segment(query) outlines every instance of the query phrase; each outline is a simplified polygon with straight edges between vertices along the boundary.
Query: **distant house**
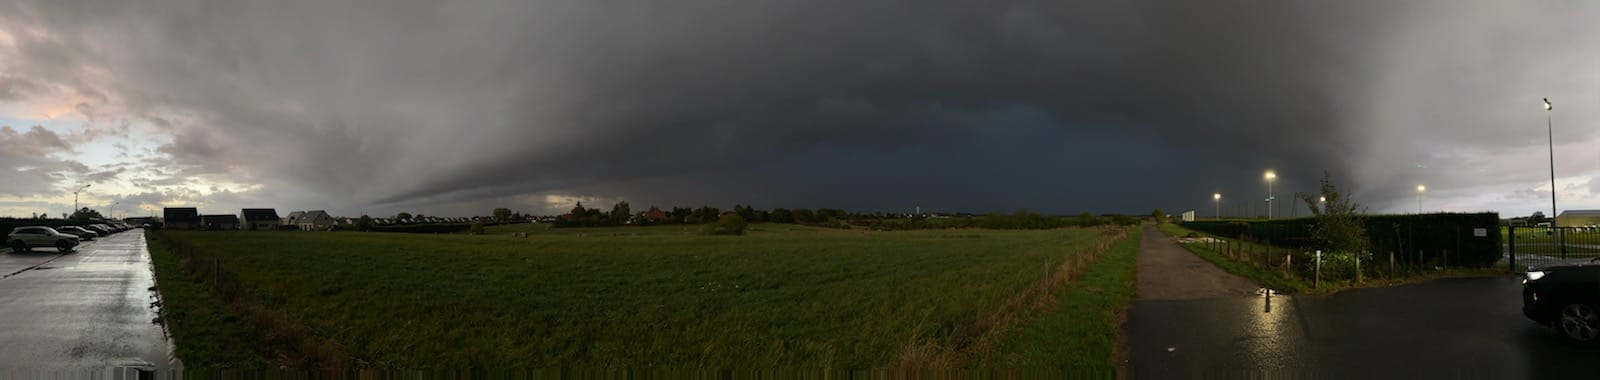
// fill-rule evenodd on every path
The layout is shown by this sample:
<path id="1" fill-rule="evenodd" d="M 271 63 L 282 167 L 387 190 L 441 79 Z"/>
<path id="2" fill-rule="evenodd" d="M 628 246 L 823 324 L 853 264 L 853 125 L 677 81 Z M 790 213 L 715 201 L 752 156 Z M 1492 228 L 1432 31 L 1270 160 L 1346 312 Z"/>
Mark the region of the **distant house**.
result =
<path id="1" fill-rule="evenodd" d="M 201 228 L 201 222 L 197 208 L 187 207 L 185 208 L 164 208 L 163 212 L 164 222 L 163 228 L 171 230 L 195 230 Z"/>
<path id="2" fill-rule="evenodd" d="M 658 209 L 654 209 L 643 213 L 643 219 L 656 223 L 663 222 L 667 220 L 668 216 L 664 211 Z"/>
<path id="3" fill-rule="evenodd" d="M 1600 225 L 1600 210 L 1567 210 L 1560 213 L 1556 218 L 1555 225 L 1559 227 L 1580 227 Z"/>
<path id="4" fill-rule="evenodd" d="M 241 209 L 242 229 L 247 230 L 276 230 L 281 223 L 280 219 L 274 208 L 258 208 L 252 209 Z"/>
<path id="5" fill-rule="evenodd" d="M 302 211 L 292 211 L 287 217 L 283 219 L 282 224 L 289 226 L 298 226 L 297 222 L 301 216 L 306 212 Z"/>
<path id="6" fill-rule="evenodd" d="M 230 214 L 219 214 L 217 215 L 201 215 L 200 218 L 203 229 L 208 230 L 239 230 L 240 224 L 238 216 Z"/>
<path id="7" fill-rule="evenodd" d="M 335 224 L 335 219 L 322 210 L 312 210 L 314 211 L 298 212 L 298 217 L 294 220 L 293 224 L 301 230 L 307 231 L 326 230 L 332 229 Z"/>
<path id="8" fill-rule="evenodd" d="M 1183 213 L 1181 220 L 1185 222 L 1192 222 L 1196 220 L 1196 215 L 1194 210 L 1190 210 Z"/>

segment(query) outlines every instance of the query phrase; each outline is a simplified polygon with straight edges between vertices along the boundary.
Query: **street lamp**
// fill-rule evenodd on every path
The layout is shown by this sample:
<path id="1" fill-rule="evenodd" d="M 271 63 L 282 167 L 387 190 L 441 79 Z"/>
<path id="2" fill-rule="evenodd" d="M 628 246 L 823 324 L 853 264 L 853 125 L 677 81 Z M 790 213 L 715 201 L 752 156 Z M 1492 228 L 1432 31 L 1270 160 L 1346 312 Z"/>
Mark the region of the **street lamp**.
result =
<path id="1" fill-rule="evenodd" d="M 1216 209 L 1216 219 L 1220 221 L 1220 201 L 1221 197 L 1220 193 L 1213 193 L 1213 197 Z"/>
<path id="2" fill-rule="evenodd" d="M 1424 185 L 1419 184 L 1416 188 L 1417 194 L 1417 213 L 1420 214 L 1422 213 L 1421 198 L 1426 189 Z"/>
<path id="3" fill-rule="evenodd" d="M 1543 98 L 1543 104 L 1547 117 L 1547 136 L 1549 139 L 1549 146 L 1551 189 L 1552 196 L 1551 200 L 1552 206 L 1551 218 L 1555 218 L 1557 214 L 1556 201 L 1556 189 L 1554 169 L 1553 150 L 1553 124 L 1551 120 L 1551 112 L 1553 108 L 1551 103 L 1547 98 Z M 1555 223 L 1551 222 L 1551 226 L 1554 227 Z"/>
<path id="4" fill-rule="evenodd" d="M 1273 215 L 1272 204 L 1273 198 L 1272 183 L 1277 176 L 1273 170 L 1266 171 L 1264 176 L 1267 182 L 1269 190 L 1269 195 L 1266 200 L 1268 210 L 1268 214 L 1267 219 L 1271 219 Z"/>
<path id="5" fill-rule="evenodd" d="M 74 191 L 74 207 L 72 211 L 75 215 L 79 210 L 79 194 L 83 191 L 91 186 L 93 184 L 86 184 Z"/>

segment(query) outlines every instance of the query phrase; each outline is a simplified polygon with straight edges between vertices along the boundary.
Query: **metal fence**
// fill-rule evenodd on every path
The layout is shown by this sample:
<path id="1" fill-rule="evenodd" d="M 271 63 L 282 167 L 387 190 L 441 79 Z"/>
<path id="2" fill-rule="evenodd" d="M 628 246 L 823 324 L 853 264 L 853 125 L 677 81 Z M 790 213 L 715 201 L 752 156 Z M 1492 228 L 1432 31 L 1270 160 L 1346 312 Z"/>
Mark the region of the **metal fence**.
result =
<path id="1" fill-rule="evenodd" d="M 1591 262 L 1600 257 L 1600 228 L 1588 227 L 1536 227 L 1514 226 L 1506 228 L 1506 249 L 1505 260 L 1514 267 L 1519 265 L 1530 268 Z"/>

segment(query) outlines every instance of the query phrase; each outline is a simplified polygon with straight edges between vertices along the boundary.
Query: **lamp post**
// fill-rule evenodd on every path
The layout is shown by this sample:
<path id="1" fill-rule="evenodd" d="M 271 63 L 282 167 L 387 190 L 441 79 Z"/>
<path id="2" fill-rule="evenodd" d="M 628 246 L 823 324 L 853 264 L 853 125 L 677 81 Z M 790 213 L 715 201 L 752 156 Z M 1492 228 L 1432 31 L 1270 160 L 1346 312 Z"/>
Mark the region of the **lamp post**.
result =
<path id="1" fill-rule="evenodd" d="M 1221 197 L 1220 193 L 1214 193 L 1213 196 L 1214 201 L 1216 210 L 1216 215 L 1215 219 L 1220 220 L 1220 201 Z"/>
<path id="2" fill-rule="evenodd" d="M 79 211 L 79 194 L 83 191 L 91 186 L 93 184 L 86 184 L 74 191 L 74 205 L 72 213 L 75 214 Z"/>
<path id="3" fill-rule="evenodd" d="M 1553 108 L 1551 103 L 1547 98 L 1543 98 L 1543 104 L 1547 117 L 1547 133 L 1549 148 L 1551 190 L 1552 196 L 1551 200 L 1552 206 L 1551 218 L 1555 218 L 1557 214 L 1556 202 L 1556 190 L 1553 155 L 1553 123 L 1551 117 L 1551 113 Z M 1556 223 L 1552 222 L 1550 226 L 1554 227 Z"/>
<path id="4" fill-rule="evenodd" d="M 1420 214 L 1422 213 L 1422 205 L 1421 207 L 1422 196 L 1426 189 L 1424 185 L 1419 184 L 1416 188 L 1417 194 L 1417 213 Z"/>
<path id="5" fill-rule="evenodd" d="M 1276 176 L 1275 171 L 1269 170 L 1265 172 L 1264 176 L 1267 182 L 1269 191 L 1269 195 L 1266 200 L 1268 210 L 1267 220 L 1272 219 L 1273 211 L 1272 203 L 1274 199 L 1272 188 L 1272 184 Z"/>

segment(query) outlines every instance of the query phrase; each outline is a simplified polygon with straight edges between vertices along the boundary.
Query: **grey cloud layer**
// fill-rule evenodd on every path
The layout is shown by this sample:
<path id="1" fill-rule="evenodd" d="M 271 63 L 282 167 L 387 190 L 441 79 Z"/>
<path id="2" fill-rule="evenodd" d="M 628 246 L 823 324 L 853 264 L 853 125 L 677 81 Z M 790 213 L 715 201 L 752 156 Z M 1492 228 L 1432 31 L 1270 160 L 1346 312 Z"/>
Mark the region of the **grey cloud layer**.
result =
<path id="1" fill-rule="evenodd" d="M 279 201 L 346 209 L 489 203 L 524 193 L 567 193 L 663 203 L 897 209 L 920 205 L 961 210 L 1142 211 L 1151 207 L 1190 207 L 1215 190 L 1243 200 L 1261 192 L 1260 171 L 1271 166 L 1286 174 L 1279 195 L 1311 189 L 1322 170 L 1332 171 L 1379 202 L 1409 197 L 1376 185 L 1415 174 L 1386 164 L 1430 160 L 1412 153 L 1425 125 L 1460 125 L 1445 142 L 1494 151 L 1508 134 L 1483 131 L 1482 121 L 1515 117 L 1439 114 L 1505 100 L 1494 91 L 1535 89 L 1550 79 L 1485 77 L 1527 65 L 1478 50 L 1567 58 L 1595 7 L 1582 3 L 1506 11 L 1451 2 L 1393 4 L 1332 2 L 968 2 L 964 1 L 492 2 L 453 4 L 374 2 L 167 2 L 146 5 L 58 2 L 0 5 L 10 19 L 57 33 L 56 38 L 17 37 L 28 58 L 0 73 L 42 78 L 123 110 L 174 135 L 162 152 L 189 174 L 242 177 L 297 196 Z M 1503 39 L 1536 24 L 1566 28 L 1542 43 Z M 1471 91 L 1451 91 L 1454 78 L 1477 78 L 1489 83 Z M 1390 107 L 1425 111 L 1426 119 Z"/>

